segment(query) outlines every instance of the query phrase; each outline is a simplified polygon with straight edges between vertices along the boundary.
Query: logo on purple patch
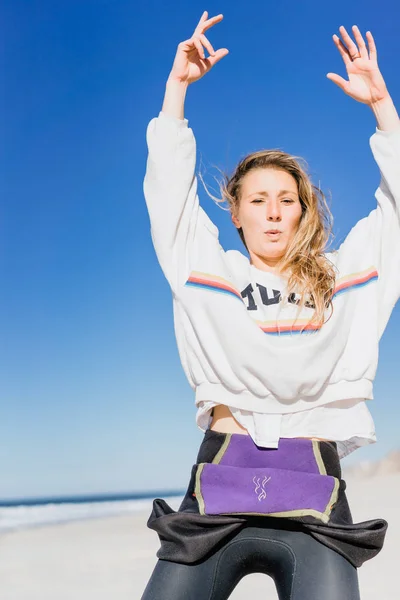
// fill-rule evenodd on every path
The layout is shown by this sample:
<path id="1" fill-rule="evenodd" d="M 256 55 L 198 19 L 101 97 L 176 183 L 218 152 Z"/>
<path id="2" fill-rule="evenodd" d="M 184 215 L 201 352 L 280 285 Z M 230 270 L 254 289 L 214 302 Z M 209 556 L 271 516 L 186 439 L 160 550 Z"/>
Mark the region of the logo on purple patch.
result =
<path id="1" fill-rule="evenodd" d="M 254 475 L 253 482 L 255 484 L 255 488 L 254 490 L 258 497 L 258 501 L 264 500 L 266 497 L 266 492 L 264 488 L 265 484 L 272 478 L 268 476 L 268 479 L 265 475 L 262 482 L 260 486 L 260 478 L 255 476 Z M 261 492 L 259 493 L 260 488 Z"/>

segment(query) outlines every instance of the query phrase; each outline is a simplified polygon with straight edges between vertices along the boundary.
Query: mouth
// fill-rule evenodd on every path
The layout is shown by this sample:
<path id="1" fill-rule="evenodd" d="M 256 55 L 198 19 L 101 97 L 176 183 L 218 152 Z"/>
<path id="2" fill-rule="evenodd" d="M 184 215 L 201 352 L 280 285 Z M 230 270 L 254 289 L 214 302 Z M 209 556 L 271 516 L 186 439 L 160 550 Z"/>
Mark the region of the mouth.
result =
<path id="1" fill-rule="evenodd" d="M 271 230 L 264 233 L 270 237 L 278 237 L 282 232 L 278 230 Z"/>

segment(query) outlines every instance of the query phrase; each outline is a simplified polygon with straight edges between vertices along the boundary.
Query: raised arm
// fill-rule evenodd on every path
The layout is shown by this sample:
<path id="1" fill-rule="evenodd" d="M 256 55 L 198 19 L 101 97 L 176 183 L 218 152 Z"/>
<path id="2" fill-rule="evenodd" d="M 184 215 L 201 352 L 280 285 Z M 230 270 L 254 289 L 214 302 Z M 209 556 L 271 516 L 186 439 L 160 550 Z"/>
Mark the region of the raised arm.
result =
<path id="1" fill-rule="evenodd" d="M 162 110 L 157 118 L 152 119 L 147 128 L 148 159 L 144 184 L 144 192 L 150 218 L 152 239 L 159 263 L 173 290 L 184 284 L 190 271 L 191 258 L 201 241 L 201 234 L 205 227 L 216 239 L 219 233 L 199 205 L 195 172 L 196 156 L 196 146 L 193 132 L 188 126 L 188 120 L 184 118 L 184 104 L 188 86 L 202 77 L 220 60 L 229 52 L 225 48 L 215 51 L 203 32 L 222 20 L 222 14 L 208 20 L 208 13 L 204 12 L 191 38 L 182 42 L 178 46 L 172 69 L 168 77 Z M 204 48 L 210 53 L 206 59 Z"/>
<path id="2" fill-rule="evenodd" d="M 203 33 L 223 19 L 223 14 L 207 19 L 208 14 L 205 10 L 191 38 L 185 41 L 181 42 L 178 46 L 172 69 L 168 78 L 162 110 L 164 114 L 180 119 L 184 119 L 184 103 L 188 86 L 201 78 L 220 60 L 229 53 L 226 48 L 215 51 L 207 38 Z M 209 53 L 209 57 L 205 58 L 205 53 L 203 45 Z"/>
<path id="3" fill-rule="evenodd" d="M 370 282 L 377 286 L 379 312 L 378 317 L 378 336 L 381 337 L 394 306 L 400 296 L 400 120 L 377 63 L 377 52 L 372 34 L 367 32 L 368 49 L 358 28 L 354 25 L 353 32 L 356 43 L 350 37 L 344 27 L 339 28 L 344 42 L 335 35 L 333 39 L 344 61 L 349 79 L 348 81 L 333 73 L 328 73 L 327 77 L 337 84 L 344 92 L 357 101 L 368 105 L 376 116 L 377 128 L 370 140 L 371 149 L 381 173 L 381 181 L 376 193 L 377 207 L 366 217 L 360 220 L 352 229 L 339 249 L 339 263 L 343 270 L 364 285 Z"/>

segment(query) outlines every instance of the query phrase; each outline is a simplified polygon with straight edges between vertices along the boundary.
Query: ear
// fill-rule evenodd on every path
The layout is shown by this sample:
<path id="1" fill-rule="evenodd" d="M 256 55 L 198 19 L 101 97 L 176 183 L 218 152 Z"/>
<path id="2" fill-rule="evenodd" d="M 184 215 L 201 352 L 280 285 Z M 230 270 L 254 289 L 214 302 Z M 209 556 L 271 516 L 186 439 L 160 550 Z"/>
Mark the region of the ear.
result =
<path id="1" fill-rule="evenodd" d="M 236 228 L 241 228 L 241 226 L 239 220 L 235 215 L 231 214 L 231 219 Z"/>

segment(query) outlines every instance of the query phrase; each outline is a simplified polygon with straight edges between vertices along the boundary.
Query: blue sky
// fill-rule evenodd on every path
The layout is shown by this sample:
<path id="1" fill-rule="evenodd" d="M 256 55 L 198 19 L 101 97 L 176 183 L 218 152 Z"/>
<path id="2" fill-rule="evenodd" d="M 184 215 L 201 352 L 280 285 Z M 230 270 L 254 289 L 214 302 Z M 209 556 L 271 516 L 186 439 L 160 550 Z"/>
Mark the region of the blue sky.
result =
<path id="1" fill-rule="evenodd" d="M 331 38 L 341 25 L 358 25 L 363 33 L 370 28 L 375 37 L 380 67 L 396 106 L 400 106 L 398 4 L 393 1 L 369 2 L 254 2 L 247 5 L 233 1 L 185 2 L 89 0 L 32 1 L 6 0 L 2 3 L 4 40 L 1 107 L 0 296 L 0 498 L 134 491 L 185 486 L 202 434 L 195 424 L 194 396 L 181 368 L 174 337 L 171 294 L 154 255 L 142 187 L 147 153 L 145 133 L 148 122 L 159 112 L 177 44 L 190 36 L 204 9 L 226 18 L 207 34 L 214 47 L 227 47 L 231 52 L 207 76 L 189 88 L 185 114 L 195 133 L 205 181 L 212 186 L 213 164 L 229 172 L 241 157 L 257 148 L 278 147 L 307 159 L 312 177 L 331 196 L 337 246 L 354 224 L 375 206 L 374 193 L 380 178 L 368 144 L 376 126 L 371 110 L 348 97 L 325 76 L 330 70 L 345 76 L 345 68 Z M 398 446 L 400 308 L 397 304 L 382 340 L 374 400 L 369 405 L 375 420 L 379 444 L 357 451 L 347 462 L 379 458 Z M 227 213 L 217 208 L 199 185 L 201 203 L 219 229 L 222 247 L 245 251 Z"/>

